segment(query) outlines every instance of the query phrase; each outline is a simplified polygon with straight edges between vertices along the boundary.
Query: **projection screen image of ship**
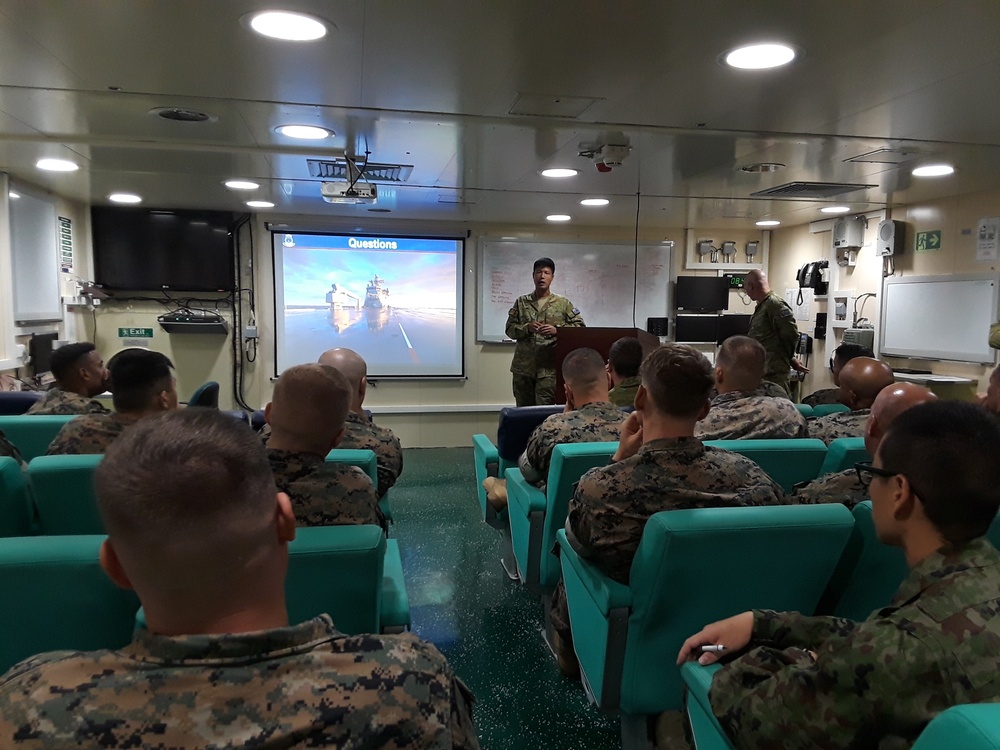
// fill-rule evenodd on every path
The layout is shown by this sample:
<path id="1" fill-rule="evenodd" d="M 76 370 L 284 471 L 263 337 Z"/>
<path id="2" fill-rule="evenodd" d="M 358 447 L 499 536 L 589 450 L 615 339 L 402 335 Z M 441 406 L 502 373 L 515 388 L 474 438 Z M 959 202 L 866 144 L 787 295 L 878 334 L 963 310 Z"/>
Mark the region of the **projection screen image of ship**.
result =
<path id="1" fill-rule="evenodd" d="M 463 240 L 274 232 L 276 367 L 278 373 L 294 364 L 314 362 L 324 350 L 337 347 L 351 348 L 367 360 L 369 377 L 463 376 L 462 337 L 462 294 Z"/>

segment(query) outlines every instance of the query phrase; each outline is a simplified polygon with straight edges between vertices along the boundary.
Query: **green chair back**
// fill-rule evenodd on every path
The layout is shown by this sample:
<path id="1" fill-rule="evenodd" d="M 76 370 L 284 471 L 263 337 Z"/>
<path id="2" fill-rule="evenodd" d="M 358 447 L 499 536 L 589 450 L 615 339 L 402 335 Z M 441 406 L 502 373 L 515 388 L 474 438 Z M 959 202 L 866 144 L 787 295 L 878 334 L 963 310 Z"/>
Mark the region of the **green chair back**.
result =
<path id="1" fill-rule="evenodd" d="M 17 448 L 26 462 L 36 457 L 45 455 L 49 445 L 64 425 L 77 415 L 17 415 L 15 416 L 0 416 L 0 429 Z"/>
<path id="2" fill-rule="evenodd" d="M 849 437 L 832 440 L 827 449 L 827 453 L 820 471 L 820 476 L 827 474 L 840 472 L 854 467 L 855 463 L 870 461 L 871 457 L 864 443 L 864 438 L 858 437 Z"/>
<path id="3" fill-rule="evenodd" d="M 806 418 L 814 416 L 814 411 L 813 407 L 807 404 L 800 403 L 796 403 L 795 405 L 799 412 Z"/>
<path id="4" fill-rule="evenodd" d="M 705 445 L 712 446 L 738 453 L 754 461 L 772 477 L 786 492 L 790 492 L 795 484 L 813 479 L 818 476 L 827 452 L 826 446 L 821 440 L 810 438 L 797 439 L 725 440 L 705 441 Z"/>
<path id="5" fill-rule="evenodd" d="M 821 404 L 813 407 L 813 417 L 820 417 L 835 413 L 845 412 L 849 412 L 850 408 L 845 405 L 837 403 L 838 404 Z"/>
<path id="6" fill-rule="evenodd" d="M 994 703 L 976 704 L 954 706 L 937 715 L 927 726 L 914 743 L 912 750 L 953 750 L 957 748 L 964 750 L 1000 750 L 1000 704 Z"/>
<path id="7" fill-rule="evenodd" d="M 0 457 L 0 537 L 11 537 L 24 536 L 31 533 L 31 504 L 24 472 L 19 462 L 12 457 Z"/>
<path id="8" fill-rule="evenodd" d="M 99 566 L 99 549 L 104 536 L 88 536 L 0 538 L 0 600 L 5 603 L 0 612 L 0 674 L 21 660 L 38 653 L 57 650 L 90 650 L 119 648 L 129 643 L 139 602 L 134 592 L 117 588 Z"/>
<path id="9" fill-rule="evenodd" d="M 888 606 L 894 594 L 908 574 L 908 568 L 902 549 L 883 544 L 877 537 L 873 520 L 871 500 L 866 500 L 854 507 L 853 514 L 855 522 L 851 537 L 833 574 L 817 610 L 821 614 L 829 614 L 856 620 L 864 620 L 875 610 Z"/>
<path id="10" fill-rule="evenodd" d="M 618 442 L 556 444 L 551 457 L 545 493 L 526 482 L 518 469 L 507 470 L 508 508 L 513 549 L 522 580 L 534 594 L 550 593 L 555 587 L 561 575 L 559 559 L 551 553 L 556 541 L 556 534 L 565 524 L 570 499 L 581 476 L 591 469 L 609 464 L 618 447 Z"/>
<path id="11" fill-rule="evenodd" d="M 34 459 L 28 464 L 28 477 L 34 499 L 40 534 L 48 535 L 104 534 L 104 528 L 97 507 L 93 484 L 93 474 L 103 458 L 103 454 L 41 456 Z"/>
<path id="12" fill-rule="evenodd" d="M 324 613 L 330 614 L 337 628 L 347 634 L 380 633 L 383 579 L 386 553 L 386 539 L 380 527 L 373 525 L 344 525 L 320 527 L 299 527 L 296 532 L 296 538 L 289 546 L 290 557 L 286 586 L 286 596 L 290 622 L 300 622 Z"/>

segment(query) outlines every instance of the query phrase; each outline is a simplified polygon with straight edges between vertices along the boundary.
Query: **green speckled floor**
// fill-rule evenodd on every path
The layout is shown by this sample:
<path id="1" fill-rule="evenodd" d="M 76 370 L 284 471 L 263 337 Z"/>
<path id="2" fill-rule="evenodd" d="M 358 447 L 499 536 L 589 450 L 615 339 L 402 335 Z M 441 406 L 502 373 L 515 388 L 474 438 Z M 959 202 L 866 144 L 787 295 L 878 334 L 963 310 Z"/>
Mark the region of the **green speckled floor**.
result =
<path id="1" fill-rule="evenodd" d="M 399 541 L 415 633 L 436 644 L 477 697 L 475 718 L 483 750 L 598 750 L 621 747 L 618 719 L 601 715 L 588 703 L 581 685 L 562 678 L 541 637 L 542 605 L 516 582 L 509 580 L 500 565 L 499 535 L 483 523 L 476 498 L 472 448 L 405 449 L 404 471 L 391 496 L 395 523 L 392 533 Z"/>

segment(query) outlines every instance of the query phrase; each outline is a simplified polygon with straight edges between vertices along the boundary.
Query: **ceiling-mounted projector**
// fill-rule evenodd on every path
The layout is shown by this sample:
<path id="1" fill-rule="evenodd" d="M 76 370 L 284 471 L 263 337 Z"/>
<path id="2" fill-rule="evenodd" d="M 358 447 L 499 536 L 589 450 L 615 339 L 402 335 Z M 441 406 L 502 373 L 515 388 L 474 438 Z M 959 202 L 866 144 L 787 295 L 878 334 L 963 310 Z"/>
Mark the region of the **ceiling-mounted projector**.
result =
<path id="1" fill-rule="evenodd" d="M 357 182 L 352 186 L 350 182 L 324 182 L 321 186 L 321 195 L 326 202 L 334 204 L 373 204 L 377 202 L 377 189 L 375 184 Z"/>

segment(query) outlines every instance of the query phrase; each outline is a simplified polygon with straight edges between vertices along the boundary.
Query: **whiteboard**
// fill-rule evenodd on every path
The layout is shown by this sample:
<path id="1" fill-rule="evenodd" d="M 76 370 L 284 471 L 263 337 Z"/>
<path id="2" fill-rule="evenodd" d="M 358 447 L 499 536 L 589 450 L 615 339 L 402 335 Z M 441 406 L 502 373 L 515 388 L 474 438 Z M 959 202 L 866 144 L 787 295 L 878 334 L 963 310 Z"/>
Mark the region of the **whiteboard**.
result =
<path id="1" fill-rule="evenodd" d="M 883 287 L 880 327 L 880 353 L 884 355 L 983 363 L 993 363 L 996 353 L 988 346 L 989 326 L 997 321 L 998 279 L 996 275 L 976 274 L 932 277 L 886 278 Z"/>
<path id="2" fill-rule="evenodd" d="M 55 204 L 49 199 L 32 193 L 14 184 L 13 189 L 19 197 L 9 199 L 11 255 L 13 286 L 13 308 L 15 322 L 19 324 L 61 320 L 62 314 L 59 284 L 59 255 L 57 241 L 58 232 Z"/>
<path id="3" fill-rule="evenodd" d="M 556 266 L 552 289 L 553 293 L 566 297 L 579 309 L 586 324 L 592 327 L 635 327 L 645 330 L 647 317 L 668 317 L 673 243 L 638 247 L 638 265 L 635 245 L 600 243 L 525 242 L 482 238 L 479 247 L 479 275 L 477 309 L 477 340 L 483 342 L 509 341 L 504 332 L 508 312 L 518 297 L 533 290 L 532 265 L 540 257 L 551 257 Z M 633 325 L 633 304 L 636 297 L 634 320 Z"/>

